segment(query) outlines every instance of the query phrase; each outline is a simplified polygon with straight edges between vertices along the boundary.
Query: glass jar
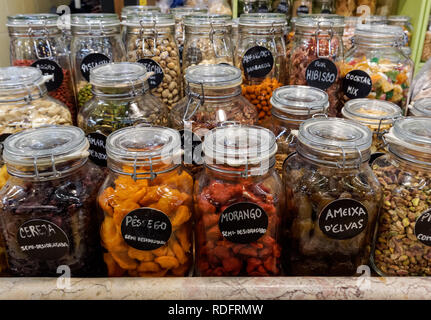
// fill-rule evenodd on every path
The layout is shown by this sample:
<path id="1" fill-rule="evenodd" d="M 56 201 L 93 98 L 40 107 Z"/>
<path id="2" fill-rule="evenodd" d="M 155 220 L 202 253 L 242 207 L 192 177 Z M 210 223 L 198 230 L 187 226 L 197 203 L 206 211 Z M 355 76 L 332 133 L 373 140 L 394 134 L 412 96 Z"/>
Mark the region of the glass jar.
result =
<path id="1" fill-rule="evenodd" d="M 125 25 L 127 21 L 127 17 L 130 15 L 148 12 L 161 12 L 161 11 L 160 7 L 156 6 L 140 5 L 136 5 L 132 6 L 124 6 L 121 12 L 121 19 L 122 25 L 121 30 L 123 42 L 126 43 L 126 27 Z"/>
<path id="2" fill-rule="evenodd" d="M 211 14 L 205 15 L 197 15 L 186 16 L 184 20 L 185 32 L 185 37 L 183 55 L 183 67 L 182 65 L 183 74 L 185 74 L 187 69 L 191 66 L 203 64 L 218 64 L 223 63 L 233 65 L 233 61 L 234 45 L 232 39 L 232 21 L 230 15 L 215 15 Z"/>
<path id="3" fill-rule="evenodd" d="M 194 135 L 190 134 L 196 144 L 200 142 L 208 131 L 220 125 L 225 122 L 233 122 L 252 125 L 257 123 L 257 113 L 256 108 L 241 95 L 241 85 L 242 81 L 241 70 L 235 67 L 228 65 L 221 64 L 219 65 L 199 65 L 188 68 L 186 72 L 185 79 L 187 83 L 186 92 L 186 97 L 172 109 L 170 116 L 172 127 L 181 131 L 183 135 L 191 131 Z M 185 147 L 184 161 L 188 169 L 194 174 L 201 168 L 197 165 L 203 165 L 200 153 L 196 153 L 194 148 L 189 148 Z"/>
<path id="4" fill-rule="evenodd" d="M 78 118 L 78 125 L 84 130 L 90 143 L 90 159 L 96 164 L 103 167 L 107 166 L 106 145 L 106 137 L 113 132 L 121 128 L 143 123 L 166 126 L 169 124 L 168 119 L 169 110 L 159 99 L 149 93 L 148 78 L 148 73 L 145 67 L 141 64 L 137 63 L 119 62 L 99 66 L 91 70 L 90 81 L 94 97 L 81 109 Z"/>
<path id="5" fill-rule="evenodd" d="M 147 13 L 129 17 L 127 23 L 127 60 L 131 62 L 138 62 L 144 65 L 148 71 L 155 73 L 148 81 L 151 93 L 158 97 L 167 105 L 169 109 L 182 98 L 182 82 L 179 55 L 179 50 L 176 43 L 174 33 L 175 23 L 172 15 L 168 14 L 154 13 Z"/>
<path id="6" fill-rule="evenodd" d="M 409 95 L 413 69 L 413 62 L 403 54 L 398 45 L 402 31 L 401 27 L 380 25 L 378 27 L 371 25 L 357 25 L 355 36 L 355 46 L 346 54 L 344 63 L 341 68 L 341 75 L 343 78 L 343 102 L 350 100 L 348 99 L 365 98 L 378 99 L 393 102 L 402 108 L 404 115 L 409 101 Z"/>
<path id="7" fill-rule="evenodd" d="M 96 202 L 97 193 L 103 181 L 102 172 L 88 160 L 88 142 L 82 130 L 71 126 L 53 126 L 27 130 L 8 137 L 4 143 L 3 157 L 11 177 L 0 193 L 1 202 L 0 213 L 1 230 L 7 245 L 8 263 L 13 274 L 17 276 L 58 276 L 58 267 L 67 266 L 74 277 L 103 276 L 102 253 L 97 228 Z"/>
<path id="8" fill-rule="evenodd" d="M 306 85 L 315 87 L 323 90 L 328 93 L 330 105 L 327 113 L 331 116 L 336 116 L 341 111 L 340 104 L 341 79 L 339 69 L 343 61 L 343 48 L 342 39 L 344 23 L 344 18 L 336 15 L 311 15 L 298 18 L 295 25 L 295 43 L 291 53 L 289 69 L 290 85 Z"/>
<path id="9" fill-rule="evenodd" d="M 291 12 L 291 0 L 273 0 L 272 3 L 272 12 L 278 13 L 282 13 L 286 15 L 288 19 L 289 19 Z"/>
<path id="10" fill-rule="evenodd" d="M 294 17 L 302 15 L 311 14 L 312 12 L 313 7 L 313 3 L 312 0 L 293 0 L 292 12 L 292 16 Z"/>
<path id="11" fill-rule="evenodd" d="M 394 15 L 396 16 L 389 16 L 387 20 L 389 25 L 393 25 L 402 27 L 404 34 L 401 45 L 409 47 L 411 43 L 412 34 L 413 30 L 413 27 L 411 23 L 411 18 L 408 16 L 400 16 Z"/>
<path id="12" fill-rule="evenodd" d="M 108 63 L 125 61 L 125 49 L 120 32 L 120 22 L 116 14 L 73 14 L 71 17 L 72 35 L 71 52 L 71 62 L 74 75 L 75 90 L 77 97 L 78 107 L 81 108 L 88 101 L 92 98 L 91 86 L 89 82 L 89 78 L 91 69 L 99 65 Z"/>
<path id="13" fill-rule="evenodd" d="M 107 141 L 108 167 L 110 171 L 99 193 L 98 204 L 104 215 L 100 230 L 102 245 L 105 249 L 104 258 L 110 276 L 156 277 L 169 276 L 187 276 L 193 264 L 192 243 L 192 204 L 193 178 L 181 167 L 181 141 L 180 134 L 172 129 L 161 127 L 141 127 L 123 128 L 110 135 Z"/>
<path id="14" fill-rule="evenodd" d="M 380 276 L 431 276 L 430 258 L 431 252 L 430 244 L 431 180 L 431 145 L 430 118 L 412 117 L 397 120 L 389 133 L 385 135 L 385 139 L 388 143 L 389 154 L 379 158 L 373 163 L 373 169 L 383 187 L 384 193 L 383 207 L 380 216 L 374 244 L 374 253 L 371 261 L 374 269 Z"/>
<path id="15" fill-rule="evenodd" d="M 239 9 L 238 7 L 239 16 L 243 14 L 253 13 L 257 13 L 258 3 L 258 1 L 256 0 L 239 0 L 239 5 L 238 3 Z"/>
<path id="16" fill-rule="evenodd" d="M 333 1 L 334 0 L 315 0 L 313 4 L 313 14 L 334 14 L 335 12 Z"/>
<path id="17" fill-rule="evenodd" d="M 383 139 L 383 134 L 389 131 L 393 124 L 394 120 L 402 116 L 401 108 L 395 104 L 390 102 L 364 98 L 362 99 L 354 99 L 347 102 L 342 109 L 342 114 L 344 118 L 356 121 L 368 127 L 373 134 L 373 139 L 371 149 L 371 154 L 380 153 L 385 153 L 385 142 Z"/>
<path id="18" fill-rule="evenodd" d="M 243 125 L 230 125 L 214 129 L 206 135 L 203 147 L 205 158 L 205 168 L 196 179 L 194 190 L 196 243 L 196 271 L 198 276 L 280 276 L 280 255 L 281 247 L 279 241 L 281 216 L 284 204 L 281 179 L 274 169 L 276 148 L 275 137 L 270 131 L 263 128 Z"/>
<path id="19" fill-rule="evenodd" d="M 410 107 L 409 105 L 409 115 L 419 117 L 431 117 L 431 99 L 429 98 L 425 98 L 414 101 Z"/>
<path id="20" fill-rule="evenodd" d="M 343 39 L 344 51 L 347 52 L 350 50 L 353 45 L 353 41 L 356 28 L 356 25 L 360 23 L 361 18 L 360 17 L 352 16 L 348 16 L 350 17 L 345 17 L 345 25 L 343 35 Z"/>
<path id="21" fill-rule="evenodd" d="M 286 81 L 286 66 L 287 62 L 285 41 L 284 40 L 284 33 L 286 21 L 286 15 L 277 13 L 268 13 L 264 14 L 245 14 L 240 17 L 239 28 L 240 37 L 235 54 L 235 65 L 243 71 L 243 95 L 257 108 L 258 112 L 259 120 L 262 121 L 271 115 L 271 108 L 270 99 L 273 91 L 284 84 Z"/>
<path id="22" fill-rule="evenodd" d="M 171 9 L 171 13 L 172 13 L 175 19 L 175 37 L 179 50 L 179 54 L 181 65 L 182 63 L 182 56 L 184 45 L 185 38 L 184 19 L 186 15 L 200 14 L 207 13 L 207 9 L 196 8 L 192 7 L 177 7 Z"/>
<path id="23" fill-rule="evenodd" d="M 283 260 L 288 274 L 296 276 L 352 276 L 360 272 L 357 268 L 368 263 L 370 256 L 372 241 L 382 198 L 381 186 L 368 163 L 372 138 L 371 131 L 365 126 L 350 120 L 333 118 L 329 119 L 310 119 L 301 124 L 298 135 L 297 153 L 287 159 L 282 177 L 286 187 L 287 207 L 284 225 Z"/>
<path id="24" fill-rule="evenodd" d="M 276 137 L 278 148 L 276 156 L 276 169 L 281 175 L 284 162 L 289 155 L 296 151 L 296 138 L 292 131 L 299 129 L 300 124 L 306 120 L 316 116 L 325 116 L 329 105 L 328 96 L 325 92 L 319 89 L 307 86 L 285 86 L 274 90 L 271 100 L 272 110 L 272 116 L 262 125 L 272 131 Z"/>
<path id="25" fill-rule="evenodd" d="M 70 65 L 68 46 L 64 36 L 57 24 L 59 16 L 55 14 L 33 14 L 29 15 L 21 15 L 9 16 L 7 24 L 10 38 L 10 51 L 11 65 L 16 66 L 30 66 L 39 68 L 44 75 L 51 75 L 53 78 L 45 83 L 49 95 L 67 105 L 72 116 L 73 121 L 75 122 L 77 112 Z"/>

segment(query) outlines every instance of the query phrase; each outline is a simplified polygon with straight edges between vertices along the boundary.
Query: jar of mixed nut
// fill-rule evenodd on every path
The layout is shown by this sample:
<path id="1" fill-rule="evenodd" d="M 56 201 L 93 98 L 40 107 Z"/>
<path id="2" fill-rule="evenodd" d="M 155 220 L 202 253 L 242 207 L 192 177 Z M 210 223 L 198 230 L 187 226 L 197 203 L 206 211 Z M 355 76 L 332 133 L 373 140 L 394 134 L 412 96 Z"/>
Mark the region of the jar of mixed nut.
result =
<path id="1" fill-rule="evenodd" d="M 348 52 L 341 67 L 341 76 L 343 80 L 342 93 L 344 102 L 351 99 L 366 98 L 384 100 L 392 102 L 400 106 L 405 114 L 409 100 L 410 86 L 412 81 L 413 71 L 413 62 L 401 52 L 399 45 L 400 36 L 403 34 L 401 27 L 396 26 L 359 24 L 356 28 L 353 49 Z"/>
<path id="2" fill-rule="evenodd" d="M 160 7 L 156 6 L 146 5 L 137 5 L 133 6 L 124 6 L 121 12 L 122 32 L 122 38 L 125 44 L 126 38 L 126 28 L 125 26 L 127 19 L 128 16 L 131 15 L 138 13 L 153 12 L 161 12 L 161 11 Z"/>
<path id="3" fill-rule="evenodd" d="M 388 143 L 389 154 L 379 158 L 373 163 L 373 169 L 383 187 L 384 192 L 383 209 L 380 215 L 374 246 L 374 254 L 372 258 L 373 267 L 378 274 L 383 276 L 431 276 L 431 143 L 430 118 L 410 117 L 397 120 L 389 133 L 385 135 L 385 139 Z"/>
<path id="4" fill-rule="evenodd" d="M 402 116 L 402 112 L 400 107 L 393 103 L 385 101 L 363 98 L 365 99 L 354 99 L 347 102 L 341 111 L 344 118 L 356 121 L 368 127 L 373 132 L 373 140 L 371 148 L 372 158 L 376 157 L 375 153 L 385 153 L 385 143 L 382 136 L 392 127 L 394 120 Z"/>
<path id="5" fill-rule="evenodd" d="M 286 83 L 286 66 L 287 62 L 284 35 L 286 20 L 286 15 L 279 13 L 258 13 L 256 14 L 245 14 L 241 15 L 239 25 L 239 42 L 236 48 L 235 57 L 235 65 L 241 69 L 243 73 L 243 95 L 257 108 L 258 112 L 259 120 L 263 121 L 271 115 L 271 108 L 270 99 L 273 91 Z"/>
<path id="6" fill-rule="evenodd" d="M 273 93 L 271 100 L 272 110 L 272 116 L 265 121 L 263 125 L 274 133 L 277 140 L 278 150 L 276 156 L 276 169 L 281 175 L 284 162 L 289 155 L 296 151 L 296 138 L 291 130 L 298 130 L 301 123 L 308 119 L 319 115 L 326 116 L 327 109 L 329 105 L 328 97 L 327 93 L 319 89 L 307 86 L 286 86 L 276 89 Z"/>
<path id="7" fill-rule="evenodd" d="M 194 194 L 196 233 L 196 271 L 199 276 L 277 276 L 281 274 L 280 261 L 281 250 L 280 241 L 280 228 L 284 204 L 281 179 L 274 169 L 277 145 L 273 134 L 268 130 L 259 127 L 243 125 L 230 125 L 213 129 L 206 135 L 203 147 L 205 158 L 205 168 L 195 180 Z"/>
<path id="8" fill-rule="evenodd" d="M 146 13 L 129 16 L 126 24 L 127 28 L 127 38 L 126 42 L 127 52 L 127 60 L 131 62 L 138 62 L 144 65 L 148 72 L 152 72 L 153 74 L 148 81 L 151 92 L 158 97 L 171 109 L 173 105 L 181 99 L 182 95 L 181 85 L 182 83 L 179 56 L 179 51 L 175 40 L 174 33 L 175 22 L 172 15 L 168 14 L 154 13 Z"/>
<path id="9" fill-rule="evenodd" d="M 185 38 L 184 21 L 184 17 L 188 15 L 199 14 L 207 13 L 207 9 L 191 7 L 178 7 L 170 9 L 172 13 L 175 19 L 175 38 L 179 49 L 180 59 L 182 64 L 182 56 L 184 45 Z"/>
<path id="10" fill-rule="evenodd" d="M 330 106 L 328 112 L 329 116 L 337 116 L 341 110 L 340 104 L 341 78 L 339 70 L 339 66 L 343 61 L 343 44 L 342 40 L 344 23 L 344 18 L 336 15 L 327 14 L 323 15 L 309 15 L 299 17 L 295 25 L 295 43 L 291 53 L 289 64 L 289 83 L 292 85 L 306 85 L 318 88 L 327 92 L 329 97 Z"/>
<path id="11" fill-rule="evenodd" d="M 120 22 L 116 14 L 73 14 L 71 17 L 72 35 L 71 54 L 71 62 L 74 75 L 75 88 L 79 109 L 92 98 L 91 86 L 89 82 L 90 73 L 91 69 L 99 65 L 108 63 L 125 61 L 125 49 L 120 32 Z"/>
<path id="12" fill-rule="evenodd" d="M 181 136 L 176 130 L 155 126 L 153 127 L 130 127 L 119 130 L 109 136 L 107 142 L 108 164 L 110 171 L 99 193 L 98 203 L 103 215 L 100 230 L 102 245 L 105 249 L 104 258 L 109 276 L 157 277 L 170 276 L 187 276 L 193 265 L 192 195 L 193 191 L 193 179 L 181 165 Z"/>
<path id="13" fill-rule="evenodd" d="M 431 99 L 429 98 L 425 98 L 414 101 L 410 107 L 409 105 L 409 115 L 414 116 L 427 117 L 431 117 Z"/>
<path id="14" fill-rule="evenodd" d="M 185 79 L 187 83 L 186 92 L 186 97 L 172 109 L 170 116 L 172 127 L 180 130 L 186 142 L 189 138 L 193 138 L 193 144 L 196 145 L 203 139 L 207 131 L 212 129 L 220 125 L 225 122 L 234 122 L 242 124 L 253 124 L 257 123 L 257 115 L 256 108 L 241 95 L 241 85 L 242 81 L 241 70 L 235 67 L 228 65 L 221 64 L 219 65 L 201 65 L 188 68 L 186 72 Z M 198 170 L 203 163 L 200 153 L 195 151 L 200 147 L 192 148 L 184 145 L 184 160 L 186 167 L 194 173 Z"/>
<path id="15" fill-rule="evenodd" d="M 283 260 L 288 274 L 299 276 L 350 276 L 360 273 L 358 267 L 368 264 L 370 256 L 373 237 L 382 199 L 382 189 L 369 164 L 372 133 L 368 128 L 354 121 L 336 118 L 321 118 L 308 120 L 301 124 L 297 139 L 297 153 L 287 159 L 283 173 L 283 179 L 286 187 L 287 207 L 284 229 Z"/>
<path id="16" fill-rule="evenodd" d="M 149 90 L 148 79 L 150 75 L 142 64 L 136 63 L 121 62 L 102 65 L 91 70 L 90 81 L 94 97 L 80 110 L 78 117 L 78 124 L 85 132 L 90 143 L 90 159 L 95 163 L 100 166 L 106 167 L 106 137 L 111 133 L 121 128 L 131 126 L 140 123 L 145 123 L 153 125 L 168 126 L 168 108 L 156 97 L 150 94 Z"/>
<path id="17" fill-rule="evenodd" d="M 389 16 L 387 19 L 387 23 L 390 25 L 394 25 L 399 26 L 403 28 L 404 36 L 401 45 L 409 47 L 411 43 L 412 34 L 413 30 L 413 27 L 411 23 L 411 18 L 408 16 L 398 16 L 394 15 L 396 16 Z"/>
<path id="18" fill-rule="evenodd" d="M 76 104 L 71 73 L 70 60 L 67 42 L 58 26 L 58 22 L 59 16 L 55 14 L 33 14 L 29 15 L 21 15 L 9 16 L 7 24 L 10 38 L 10 49 L 11 65 L 16 66 L 30 66 L 39 68 L 44 75 L 52 75 L 51 79 L 45 83 L 50 96 L 66 104 L 72 114 L 72 118 L 75 122 L 77 113 Z"/>
<path id="19" fill-rule="evenodd" d="M 97 229 L 98 220 L 96 212 L 97 194 L 103 180 L 103 175 L 100 169 L 88 161 L 88 142 L 82 130 L 72 126 L 52 126 L 44 128 L 31 129 L 9 136 L 4 143 L 3 157 L 11 177 L 0 193 L 1 204 L 0 211 L 0 219 L 1 231 L 6 242 L 8 262 L 13 275 L 39 277 L 56 276 L 60 266 L 67 266 L 71 276 L 77 277 L 104 276 L 101 245 Z"/>
<path id="20" fill-rule="evenodd" d="M 198 14 L 184 17 L 185 37 L 183 55 L 183 64 L 182 69 L 184 74 L 188 67 L 201 64 L 219 64 L 221 63 L 233 65 L 233 61 L 234 45 L 232 39 L 232 18 L 228 15 L 218 15 L 214 14 L 202 15 L 196 15 Z"/>

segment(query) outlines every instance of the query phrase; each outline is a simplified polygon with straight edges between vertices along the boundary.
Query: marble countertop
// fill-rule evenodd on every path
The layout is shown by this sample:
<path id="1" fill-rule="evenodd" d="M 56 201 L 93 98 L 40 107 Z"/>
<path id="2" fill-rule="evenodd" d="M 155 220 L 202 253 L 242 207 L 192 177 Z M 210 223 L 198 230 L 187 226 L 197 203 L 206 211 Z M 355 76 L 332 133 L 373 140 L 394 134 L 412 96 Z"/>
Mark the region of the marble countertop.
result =
<path id="1" fill-rule="evenodd" d="M 55 300 L 59 299 L 72 300 L 93 300 L 104 299 L 127 300 L 262 300 L 288 300 L 292 299 L 299 300 L 311 299 L 324 300 L 408 299 L 428 299 L 431 295 L 431 278 L 383 278 L 377 277 L 343 278 L 338 277 L 330 278 L 308 277 L 304 278 L 286 277 L 278 278 L 108 278 L 77 279 L 51 278 L 0 278 L 0 299 L 14 299 Z"/>

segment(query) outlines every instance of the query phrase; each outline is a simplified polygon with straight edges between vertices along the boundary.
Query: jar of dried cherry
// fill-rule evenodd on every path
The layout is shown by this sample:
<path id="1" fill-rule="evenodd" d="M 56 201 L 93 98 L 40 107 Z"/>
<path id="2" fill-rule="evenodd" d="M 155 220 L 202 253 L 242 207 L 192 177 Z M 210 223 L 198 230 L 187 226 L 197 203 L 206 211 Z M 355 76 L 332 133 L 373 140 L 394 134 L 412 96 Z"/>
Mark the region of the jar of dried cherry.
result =
<path id="1" fill-rule="evenodd" d="M 277 146 L 274 135 L 269 130 L 259 127 L 243 125 L 227 125 L 212 130 L 206 135 L 203 147 L 205 158 L 205 168 L 196 179 L 194 193 L 196 232 L 196 269 L 199 276 L 273 276 L 280 275 L 280 260 L 281 248 L 279 242 L 279 231 L 284 202 L 281 179 L 274 169 Z"/>
<path id="2" fill-rule="evenodd" d="M 367 264 L 370 257 L 372 242 L 382 197 L 382 189 L 368 163 L 372 138 L 371 131 L 365 126 L 350 120 L 334 118 L 324 119 L 309 119 L 301 124 L 298 134 L 297 153 L 288 158 L 284 166 L 283 179 L 286 188 L 287 206 L 284 224 L 283 261 L 288 273 L 297 276 L 351 276 L 361 272 L 357 268 Z"/>
<path id="3" fill-rule="evenodd" d="M 53 77 L 45 83 L 50 96 L 66 104 L 72 116 L 75 124 L 77 115 L 76 104 L 71 73 L 70 58 L 68 47 L 66 40 L 58 26 L 58 22 L 59 16 L 55 14 L 31 14 L 27 15 L 21 14 L 8 17 L 7 26 L 9 31 L 10 41 L 10 49 L 11 65 L 16 66 L 30 66 L 39 68 L 44 75 L 50 75 Z"/>
<path id="4" fill-rule="evenodd" d="M 193 264 L 192 196 L 193 180 L 181 165 L 181 135 L 175 130 L 162 127 L 138 126 L 120 129 L 109 136 L 107 142 L 108 165 L 110 172 L 99 192 L 98 203 L 103 213 L 103 220 L 100 230 L 102 244 L 106 251 L 104 258 L 110 276 L 158 277 L 167 276 L 187 276 Z"/>
<path id="5" fill-rule="evenodd" d="M 291 130 L 298 130 L 301 123 L 308 119 L 319 115 L 325 117 L 329 105 L 327 93 L 319 89 L 307 86 L 287 86 L 276 89 L 273 93 L 271 100 L 272 110 L 272 115 L 263 125 L 274 133 L 277 140 L 278 150 L 276 156 L 276 169 L 281 175 L 284 162 L 289 155 L 296 151 L 296 138 Z"/>
<path id="6" fill-rule="evenodd" d="M 330 116 L 337 116 L 341 110 L 340 104 L 341 78 L 339 70 L 339 65 L 343 60 L 343 44 L 342 40 L 344 23 L 344 18 L 337 15 L 326 14 L 324 15 L 310 15 L 298 17 L 295 26 L 295 43 L 291 53 L 289 68 L 289 83 L 292 85 L 306 85 L 318 88 L 327 92 L 329 97 L 330 106 L 328 112 Z"/>
<path id="7" fill-rule="evenodd" d="M 8 137 L 4 143 L 3 157 L 11 177 L 0 193 L 1 202 L 0 211 L 1 230 L 7 245 L 8 263 L 13 274 L 20 276 L 57 276 L 58 266 L 68 266 L 72 276 L 103 276 L 103 264 L 101 247 L 97 229 L 98 221 L 96 213 L 97 193 L 103 181 L 103 175 L 99 168 L 88 161 L 88 150 L 89 144 L 82 130 L 71 126 L 51 126 L 24 131 Z"/>
<path id="8" fill-rule="evenodd" d="M 286 83 L 286 48 L 284 38 L 284 34 L 286 23 L 286 15 L 279 13 L 257 13 L 255 14 L 245 14 L 241 15 L 239 23 L 239 42 L 236 47 L 235 58 L 235 65 L 243 71 L 243 94 L 257 109 L 260 122 L 271 115 L 271 108 L 270 99 L 273 91 Z"/>

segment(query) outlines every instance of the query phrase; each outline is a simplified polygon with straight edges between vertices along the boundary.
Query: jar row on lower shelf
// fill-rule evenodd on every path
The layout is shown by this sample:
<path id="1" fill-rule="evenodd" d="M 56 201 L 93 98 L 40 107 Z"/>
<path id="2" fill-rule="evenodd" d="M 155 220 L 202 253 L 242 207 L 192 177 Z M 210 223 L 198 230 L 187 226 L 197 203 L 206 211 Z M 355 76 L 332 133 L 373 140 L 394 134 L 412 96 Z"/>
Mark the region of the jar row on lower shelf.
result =
<path id="1" fill-rule="evenodd" d="M 429 275 L 431 258 L 431 191 L 429 118 L 399 118 L 385 138 L 389 145 L 389 154 L 379 158 L 370 167 L 369 163 L 372 135 L 370 129 L 354 121 L 334 118 L 317 118 L 304 121 L 296 134 L 296 152 L 287 158 L 280 173 L 275 170 L 276 138 L 271 131 L 257 126 L 227 124 L 208 131 L 201 146 L 205 164 L 194 177 L 183 167 L 181 135 L 176 130 L 154 126 L 138 126 L 121 129 L 108 136 L 106 143 L 108 168 L 99 168 L 88 160 L 89 143 L 81 129 L 71 126 L 38 128 L 15 134 L 5 139 L 3 157 L 11 177 L 0 193 L 0 223 L 10 274 L 21 276 L 56 276 L 58 266 L 69 266 L 72 276 L 188 276 L 194 269 L 197 276 L 273 276 L 286 275 L 309 276 L 351 276 L 371 259 L 377 273 L 391 275 Z"/>

